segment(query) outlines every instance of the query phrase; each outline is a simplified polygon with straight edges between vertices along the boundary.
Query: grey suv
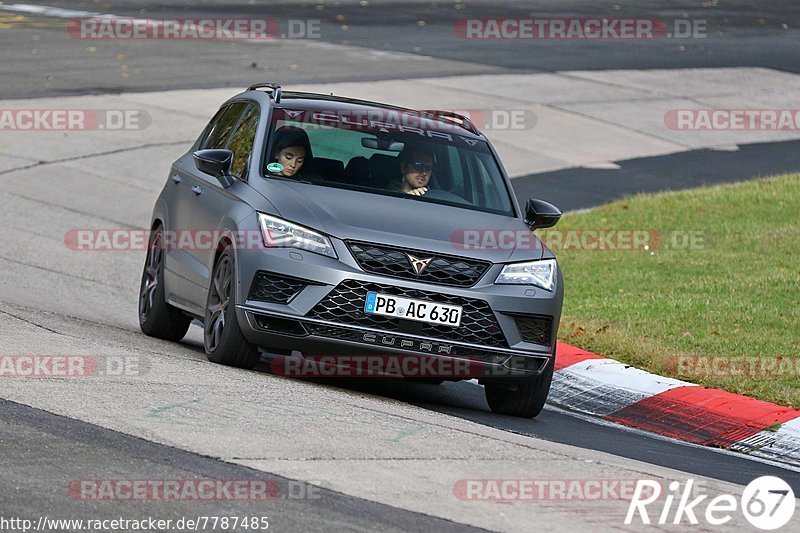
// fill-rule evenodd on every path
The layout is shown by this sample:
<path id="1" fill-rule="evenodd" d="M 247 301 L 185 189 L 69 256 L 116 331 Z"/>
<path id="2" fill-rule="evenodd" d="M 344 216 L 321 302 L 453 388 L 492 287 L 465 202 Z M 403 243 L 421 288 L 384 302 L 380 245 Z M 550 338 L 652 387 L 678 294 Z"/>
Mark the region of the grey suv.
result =
<path id="1" fill-rule="evenodd" d="M 146 335 L 173 340 L 183 339 L 193 318 L 203 322 L 205 351 L 212 362 L 252 369 L 265 353 L 291 361 L 320 362 L 342 369 L 352 366 L 357 357 L 394 357 L 429 364 L 424 368 L 459 370 L 412 375 L 434 381 L 478 378 L 493 412 L 522 417 L 535 417 L 543 408 L 552 379 L 564 283 L 554 255 L 531 232 L 555 225 L 562 213 L 545 201 L 530 199 L 522 212 L 494 149 L 467 117 L 444 111 L 419 111 L 340 97 L 284 91 L 276 83 L 254 85 L 224 103 L 189 151 L 173 163 L 167 182 L 155 204 L 139 300 L 139 324 Z"/>

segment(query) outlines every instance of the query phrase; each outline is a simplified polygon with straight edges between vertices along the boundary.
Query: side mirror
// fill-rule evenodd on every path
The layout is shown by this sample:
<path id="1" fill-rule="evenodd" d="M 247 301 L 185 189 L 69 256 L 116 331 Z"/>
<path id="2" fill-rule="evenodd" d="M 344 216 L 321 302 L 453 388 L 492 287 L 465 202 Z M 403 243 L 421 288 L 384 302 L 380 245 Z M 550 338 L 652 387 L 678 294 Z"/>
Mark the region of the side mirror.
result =
<path id="1" fill-rule="evenodd" d="M 224 188 L 230 187 L 234 182 L 234 177 L 230 174 L 230 170 L 234 154 L 231 150 L 215 149 L 206 149 L 193 152 L 193 158 L 197 169 L 204 173 L 212 176 L 216 178 Z"/>
<path id="2" fill-rule="evenodd" d="M 525 217 L 525 223 L 532 229 L 549 228 L 557 224 L 561 217 L 562 213 L 558 208 L 547 202 L 537 199 L 529 199 L 526 204 Z"/>

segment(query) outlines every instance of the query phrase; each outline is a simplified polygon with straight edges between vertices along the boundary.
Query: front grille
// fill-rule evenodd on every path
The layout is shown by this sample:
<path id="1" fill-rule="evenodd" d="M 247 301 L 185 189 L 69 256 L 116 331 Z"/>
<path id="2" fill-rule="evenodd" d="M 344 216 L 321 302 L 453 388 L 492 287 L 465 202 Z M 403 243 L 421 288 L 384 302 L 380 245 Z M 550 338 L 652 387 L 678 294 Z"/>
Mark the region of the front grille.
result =
<path id="1" fill-rule="evenodd" d="M 462 287 L 469 287 L 475 284 L 483 275 L 490 266 L 488 262 L 407 249 L 398 248 L 382 245 L 359 242 L 348 241 L 347 245 L 361 268 L 365 271 L 372 273 L 404 279 L 412 279 L 425 282 Z M 416 275 L 407 254 L 423 259 L 432 258 L 421 274 Z"/>
<path id="2" fill-rule="evenodd" d="M 247 299 L 273 303 L 280 303 L 285 304 L 290 302 L 308 283 L 308 282 L 295 278 L 279 275 L 269 272 L 259 271 L 254 279 Z"/>
<path id="3" fill-rule="evenodd" d="M 336 323 L 356 325 L 387 332 L 411 333 L 436 339 L 468 343 L 489 347 L 509 347 L 493 312 L 488 303 L 482 300 L 461 297 L 354 280 L 344 280 L 311 310 L 306 316 Z M 363 310 L 366 296 L 369 291 L 373 291 L 398 296 L 454 305 L 463 306 L 461 325 L 457 327 L 430 324 L 397 318 L 367 314 Z"/>
<path id="4" fill-rule="evenodd" d="M 515 321 L 523 341 L 546 346 L 551 346 L 552 319 L 548 317 L 530 316 L 514 316 Z"/>

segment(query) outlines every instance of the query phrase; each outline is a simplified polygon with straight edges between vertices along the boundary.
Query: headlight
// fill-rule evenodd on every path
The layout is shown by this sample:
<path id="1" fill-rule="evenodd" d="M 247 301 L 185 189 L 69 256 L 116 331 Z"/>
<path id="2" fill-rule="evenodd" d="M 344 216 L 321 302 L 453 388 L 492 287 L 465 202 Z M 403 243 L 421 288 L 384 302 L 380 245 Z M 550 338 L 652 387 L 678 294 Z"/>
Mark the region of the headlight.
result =
<path id="1" fill-rule="evenodd" d="M 555 259 L 548 259 L 544 260 L 511 264 L 505 266 L 495 281 L 495 284 L 512 284 L 533 285 L 551 292 L 555 289 L 555 281 L 557 269 L 557 263 Z"/>
<path id="2" fill-rule="evenodd" d="M 337 256 L 329 239 L 325 236 L 308 228 L 271 216 L 261 213 L 257 213 L 265 247 L 287 247 L 300 249 L 336 258 Z"/>

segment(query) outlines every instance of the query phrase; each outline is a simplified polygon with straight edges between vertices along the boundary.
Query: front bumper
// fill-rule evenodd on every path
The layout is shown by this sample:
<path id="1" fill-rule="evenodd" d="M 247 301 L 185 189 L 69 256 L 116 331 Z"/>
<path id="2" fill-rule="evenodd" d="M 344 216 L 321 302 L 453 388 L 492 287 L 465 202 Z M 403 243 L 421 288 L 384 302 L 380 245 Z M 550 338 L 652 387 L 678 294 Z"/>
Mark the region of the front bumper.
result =
<path id="1" fill-rule="evenodd" d="M 433 361 L 442 375 L 416 376 L 446 379 L 531 379 L 541 373 L 555 356 L 555 344 L 563 297 L 563 281 L 559 271 L 554 293 L 528 286 L 496 285 L 492 283 L 502 268 L 500 264 L 492 265 L 473 287 L 454 287 L 378 275 L 363 271 L 342 241 L 332 239 L 339 259 L 288 249 L 239 252 L 236 316 L 246 340 L 268 351 L 286 354 L 298 351 L 306 359 L 339 357 L 346 364 L 351 364 L 361 356 L 416 358 L 423 362 Z M 363 314 L 364 301 L 369 290 L 464 306 L 464 312 L 461 327 L 429 326 L 418 322 Z M 529 324 L 542 324 L 546 321 L 549 331 L 532 337 Z M 260 284 L 268 278 L 266 289 L 259 291 L 253 282 L 258 278 Z"/>

